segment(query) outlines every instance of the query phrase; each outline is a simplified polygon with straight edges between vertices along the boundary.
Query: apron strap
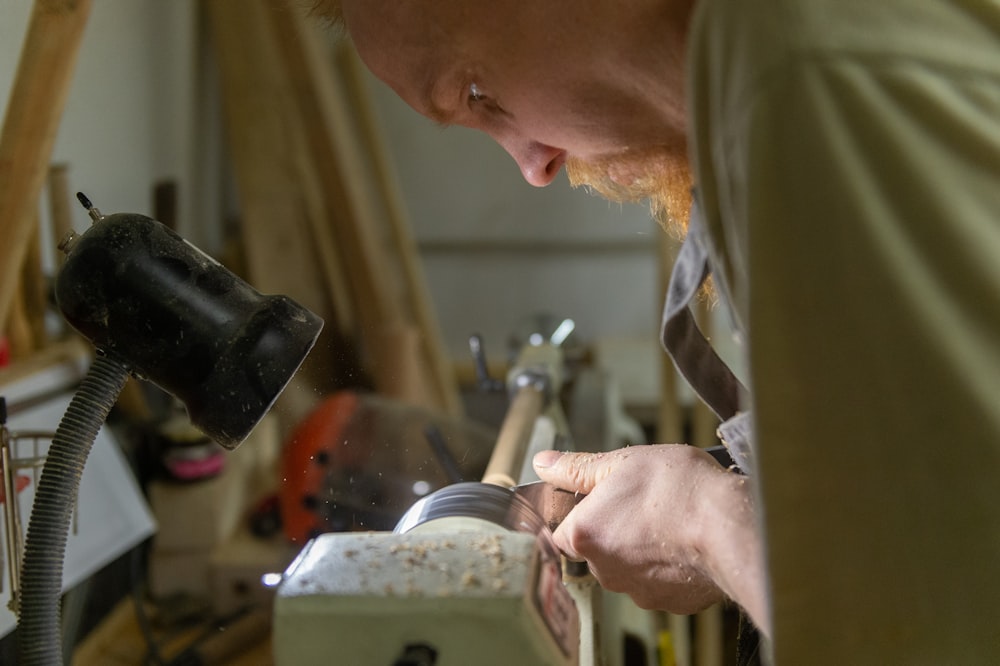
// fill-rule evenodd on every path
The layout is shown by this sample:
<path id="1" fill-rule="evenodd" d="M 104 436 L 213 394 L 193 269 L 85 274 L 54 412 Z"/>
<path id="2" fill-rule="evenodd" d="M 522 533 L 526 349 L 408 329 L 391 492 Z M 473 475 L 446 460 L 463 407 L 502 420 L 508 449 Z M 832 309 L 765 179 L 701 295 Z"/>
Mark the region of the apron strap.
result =
<path id="1" fill-rule="evenodd" d="M 697 203 L 692 205 L 688 232 L 674 265 L 667 293 L 661 331 L 662 344 L 683 377 L 707 405 L 724 421 L 736 416 L 739 411 L 741 394 L 745 389 L 729 368 L 718 356 L 697 325 L 694 315 L 689 306 L 709 274 L 708 252 L 704 238 Z"/>

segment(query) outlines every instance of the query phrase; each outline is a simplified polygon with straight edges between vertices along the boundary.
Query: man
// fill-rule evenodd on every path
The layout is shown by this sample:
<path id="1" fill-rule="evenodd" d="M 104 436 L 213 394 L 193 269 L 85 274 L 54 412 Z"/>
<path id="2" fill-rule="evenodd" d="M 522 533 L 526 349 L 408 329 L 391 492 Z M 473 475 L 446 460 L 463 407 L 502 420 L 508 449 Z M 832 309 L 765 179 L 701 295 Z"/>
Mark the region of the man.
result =
<path id="1" fill-rule="evenodd" d="M 440 122 L 484 130 L 512 155 L 529 184 L 547 185 L 565 165 L 572 179 L 613 197 L 649 198 L 668 226 L 685 227 L 692 184 L 700 211 L 687 243 L 693 257 L 678 279 L 687 288 L 703 262 L 712 268 L 715 287 L 746 344 L 750 398 L 724 415 L 748 438 L 730 444 L 747 476 L 723 470 L 701 451 L 682 445 L 642 446 L 600 455 L 541 453 L 534 461 L 540 478 L 588 494 L 554 535 L 569 555 L 586 558 L 601 584 L 630 594 L 642 606 L 691 613 L 727 595 L 741 605 L 771 641 L 776 663 L 1000 663 L 1000 635 L 994 621 L 1000 602 L 1000 319 L 1000 6 L 995 0 L 623 0 L 472 3 L 459 0 L 344 0 L 323 10 L 342 19 L 366 64 L 416 110 Z M 676 360 L 699 374 L 699 363 L 684 342 Z M 676 321 L 671 315 L 664 326 L 669 339 Z"/>

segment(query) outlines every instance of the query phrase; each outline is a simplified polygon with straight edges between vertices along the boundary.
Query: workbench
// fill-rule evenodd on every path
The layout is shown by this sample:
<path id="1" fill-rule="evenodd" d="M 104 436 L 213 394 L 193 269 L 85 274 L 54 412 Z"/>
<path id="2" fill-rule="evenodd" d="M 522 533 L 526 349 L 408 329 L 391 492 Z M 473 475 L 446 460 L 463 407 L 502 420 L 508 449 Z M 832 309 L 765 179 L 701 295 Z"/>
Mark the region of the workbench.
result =
<path id="1" fill-rule="evenodd" d="M 72 666 L 144 666 L 147 662 L 148 647 L 140 627 L 133 599 L 126 598 L 117 604 L 101 623 L 84 639 L 74 652 Z M 203 662 L 206 666 L 269 666 L 273 663 L 268 613 L 265 619 L 266 624 L 256 621 L 245 626 L 245 630 L 236 629 L 216 659 Z M 168 636 L 154 629 L 154 637 L 161 643 L 160 648 L 165 659 L 173 658 L 204 630 L 200 627 L 192 627 L 182 632 L 173 632 Z"/>

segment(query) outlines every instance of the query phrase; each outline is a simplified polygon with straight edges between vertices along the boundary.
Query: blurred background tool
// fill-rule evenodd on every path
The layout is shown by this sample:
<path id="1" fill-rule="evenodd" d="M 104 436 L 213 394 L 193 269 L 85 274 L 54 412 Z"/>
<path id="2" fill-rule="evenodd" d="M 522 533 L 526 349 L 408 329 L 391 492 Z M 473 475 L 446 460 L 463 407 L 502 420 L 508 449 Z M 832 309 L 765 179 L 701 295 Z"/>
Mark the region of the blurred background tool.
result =
<path id="1" fill-rule="evenodd" d="M 289 435 L 284 446 L 280 495 L 281 517 L 286 538 L 300 545 L 321 533 L 366 530 L 390 530 L 415 501 L 452 482 L 480 478 L 487 464 L 496 434 L 488 427 L 376 395 L 343 390 L 324 399 Z"/>
<path id="2" fill-rule="evenodd" d="M 277 666 L 326 664 L 333 654 L 340 663 L 458 666 L 472 663 L 629 666 L 651 665 L 657 662 L 657 622 L 653 614 L 639 609 L 626 597 L 602 591 L 584 567 L 565 562 L 553 544 L 547 520 L 513 487 L 539 480 L 529 464 L 535 452 L 547 449 L 575 449 L 562 404 L 562 387 L 566 369 L 562 349 L 548 336 L 528 336 L 505 382 L 511 401 L 481 475 L 444 486 L 413 501 L 415 495 L 402 493 L 399 499 L 412 501 L 392 531 L 326 533 L 309 540 L 282 577 L 274 604 L 273 647 Z M 419 446 L 428 455 L 416 432 L 390 443 L 400 455 Z M 494 383 L 483 377 L 480 386 L 491 387 Z"/>

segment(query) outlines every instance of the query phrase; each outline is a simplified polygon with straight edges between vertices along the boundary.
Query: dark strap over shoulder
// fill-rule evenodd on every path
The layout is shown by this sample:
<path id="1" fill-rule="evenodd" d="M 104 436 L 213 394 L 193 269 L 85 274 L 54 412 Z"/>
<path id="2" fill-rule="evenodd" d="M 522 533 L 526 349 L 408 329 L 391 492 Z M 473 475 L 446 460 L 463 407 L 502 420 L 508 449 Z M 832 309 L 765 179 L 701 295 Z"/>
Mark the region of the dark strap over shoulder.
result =
<path id="1" fill-rule="evenodd" d="M 665 303 L 661 333 L 662 344 L 678 370 L 697 394 L 722 420 L 718 433 L 732 459 L 743 472 L 752 474 L 753 458 L 750 442 L 752 434 L 752 413 L 740 411 L 740 397 L 745 391 L 741 383 L 717 354 L 698 327 L 690 305 L 710 273 L 709 253 L 696 202 L 692 207 L 688 232 L 674 265 Z M 741 609 L 738 629 L 736 662 L 738 666 L 759 666 L 763 663 L 760 634 Z"/>
<path id="2" fill-rule="evenodd" d="M 709 274 L 708 252 L 696 203 L 691 211 L 688 233 L 674 265 L 667 293 L 661 332 L 662 343 L 678 370 L 704 402 L 724 421 L 736 416 L 739 411 L 742 385 L 729 368 L 717 355 L 697 325 L 694 315 L 689 306 Z"/>

